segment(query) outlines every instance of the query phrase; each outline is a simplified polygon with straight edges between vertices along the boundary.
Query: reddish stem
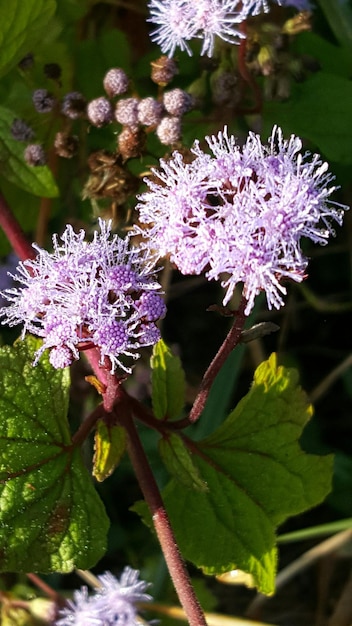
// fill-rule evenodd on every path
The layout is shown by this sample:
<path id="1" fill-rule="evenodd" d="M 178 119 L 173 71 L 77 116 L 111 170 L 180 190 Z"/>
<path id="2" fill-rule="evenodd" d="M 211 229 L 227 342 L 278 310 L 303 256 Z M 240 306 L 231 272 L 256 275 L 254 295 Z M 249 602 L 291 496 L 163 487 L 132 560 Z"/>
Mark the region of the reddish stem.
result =
<path id="1" fill-rule="evenodd" d="M 241 41 L 239 46 L 238 63 L 238 68 L 244 82 L 247 83 L 253 94 L 255 103 L 251 109 L 246 109 L 244 112 L 248 114 L 259 113 L 262 111 L 262 94 L 260 89 L 253 76 L 249 70 L 246 62 L 247 40 L 247 28 L 246 23 L 244 20 L 240 25 L 241 30 L 245 36 Z"/>
<path id="2" fill-rule="evenodd" d="M 119 395 L 119 389 L 121 382 L 125 379 L 125 375 L 119 377 L 115 374 L 111 373 L 111 361 L 106 357 L 102 363 L 101 358 L 100 348 L 94 347 L 84 351 L 85 355 L 91 366 L 96 376 L 101 383 L 103 383 L 105 389 L 103 393 L 103 405 L 106 412 L 111 414 L 115 402 Z"/>
<path id="3" fill-rule="evenodd" d="M 40 578 L 37 574 L 33 573 L 27 573 L 26 575 L 28 579 L 48 597 L 52 600 L 59 606 L 64 606 L 65 601 L 62 595 L 57 592 Z"/>
<path id="4" fill-rule="evenodd" d="M 119 421 L 126 429 L 128 436 L 127 449 L 137 478 L 145 500 L 151 512 L 155 529 L 172 579 L 180 601 L 186 613 L 190 626 L 207 626 L 204 614 L 197 599 L 182 556 L 179 549 L 155 479 L 150 467 L 131 415 L 123 407 L 118 416 Z"/>
<path id="5" fill-rule="evenodd" d="M 16 255 L 23 261 L 27 259 L 35 259 L 36 254 L 29 242 L 27 240 L 24 233 L 15 218 L 2 194 L 0 192 L 0 225 L 7 237 Z"/>
<path id="6" fill-rule="evenodd" d="M 72 446 L 76 448 L 83 444 L 96 424 L 99 419 L 103 418 L 106 412 L 102 404 L 100 404 L 91 412 L 87 418 L 83 421 L 78 429 L 75 433 L 72 438 Z"/>
<path id="7" fill-rule="evenodd" d="M 192 423 L 198 420 L 204 408 L 213 383 L 222 366 L 229 355 L 238 343 L 245 323 L 245 317 L 244 312 L 247 302 L 246 298 L 242 297 L 233 325 L 218 352 L 212 361 L 205 373 L 198 393 L 189 416 L 189 421 Z"/>

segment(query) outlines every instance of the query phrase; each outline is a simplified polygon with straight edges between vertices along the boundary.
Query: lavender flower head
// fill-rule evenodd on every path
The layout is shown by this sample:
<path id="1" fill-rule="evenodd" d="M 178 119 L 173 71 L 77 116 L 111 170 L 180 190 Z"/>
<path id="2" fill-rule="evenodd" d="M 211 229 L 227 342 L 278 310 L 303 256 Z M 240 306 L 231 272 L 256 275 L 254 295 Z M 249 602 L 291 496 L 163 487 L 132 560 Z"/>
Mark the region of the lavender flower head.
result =
<path id="1" fill-rule="evenodd" d="M 22 284 L 21 288 L 6 289 L 0 294 L 12 304 L 0 309 L 1 324 L 15 325 L 24 323 L 22 337 L 28 332 L 43 338 L 43 344 L 36 356 L 34 365 L 46 349 L 50 350 L 50 363 L 56 368 L 66 367 L 79 357 L 79 350 L 97 346 L 100 350 L 102 364 L 107 357 L 112 373 L 118 367 L 130 373 L 129 360 L 139 358 L 138 348 L 156 343 L 161 336 L 155 322 L 165 315 L 166 308 L 160 293 L 160 287 L 151 268 L 150 252 L 129 247 L 129 239 L 122 239 L 115 235 L 111 236 L 111 223 L 99 219 L 100 233 L 95 230 L 93 242 L 86 242 L 83 229 L 77 234 L 69 224 L 59 241 L 57 234 L 53 238 L 54 251 L 50 253 L 33 244 L 38 253 L 35 259 L 20 263 L 13 278 Z"/>
<path id="2" fill-rule="evenodd" d="M 199 39 L 203 40 L 201 55 L 212 56 L 214 51 L 215 36 L 229 43 L 238 44 L 245 36 L 239 25 L 249 17 L 269 10 L 268 0 L 149 0 L 150 22 L 157 27 L 151 32 L 151 39 L 160 46 L 162 52 L 172 57 L 177 47 L 184 50 L 190 55 L 193 55 L 188 43 L 192 39 Z M 286 0 L 286 4 L 294 4 L 303 0 Z M 276 0 L 277 4 L 281 5 L 281 0 Z"/>
<path id="3" fill-rule="evenodd" d="M 191 39 L 197 38 L 203 40 L 201 55 L 213 56 L 215 35 L 226 41 L 232 43 L 237 43 L 243 35 L 236 26 L 244 20 L 246 15 L 242 2 L 238 0 L 189 0 L 150 0 L 149 7 L 151 16 L 148 20 L 158 27 L 151 32 L 151 37 L 160 47 L 162 52 L 172 57 L 177 47 L 191 55 L 193 55 L 188 43 Z"/>
<path id="4" fill-rule="evenodd" d="M 68 606 L 60 611 L 59 619 L 55 622 L 56 626 L 136 626 L 141 622 L 138 618 L 136 603 L 141 602 L 148 602 L 153 598 L 145 592 L 149 585 L 145 581 L 139 580 L 139 572 L 127 566 L 118 581 L 109 571 L 97 577 L 101 585 L 92 596 L 88 596 L 87 587 L 82 587 L 80 591 L 76 591 L 72 600 L 68 600 Z"/>
<path id="5" fill-rule="evenodd" d="M 145 180 L 150 190 L 140 196 L 137 208 L 143 228 L 136 226 L 134 230 L 147 238 L 147 246 L 153 248 L 162 257 L 167 256 L 183 274 L 205 274 L 208 279 L 221 280 L 226 292 L 223 303 L 228 303 L 238 282 L 244 284 L 243 296 L 247 299 L 246 316 L 252 310 L 255 296 L 265 290 L 269 309 L 282 307 L 286 289 L 281 281 L 288 278 L 300 283 L 306 276 L 305 272 L 308 261 L 301 249 L 301 238 L 306 237 L 316 243 L 325 244 L 333 231 L 331 220 L 341 225 L 345 206 L 335 203 L 329 199 L 336 187 L 331 184 L 335 177 L 328 172 L 328 165 L 316 154 L 302 153 L 302 140 L 292 135 L 288 141 L 284 139 L 280 128 L 275 126 L 266 146 L 262 144 L 259 136 L 251 132 L 243 147 L 238 146 L 235 137 L 228 136 L 226 128 L 216 136 L 206 138 L 211 154 L 204 152 L 197 141 L 193 147 L 194 161 L 185 163 L 181 154 L 176 151 L 170 160 L 160 162 L 161 170 L 153 170 L 154 178 Z"/>

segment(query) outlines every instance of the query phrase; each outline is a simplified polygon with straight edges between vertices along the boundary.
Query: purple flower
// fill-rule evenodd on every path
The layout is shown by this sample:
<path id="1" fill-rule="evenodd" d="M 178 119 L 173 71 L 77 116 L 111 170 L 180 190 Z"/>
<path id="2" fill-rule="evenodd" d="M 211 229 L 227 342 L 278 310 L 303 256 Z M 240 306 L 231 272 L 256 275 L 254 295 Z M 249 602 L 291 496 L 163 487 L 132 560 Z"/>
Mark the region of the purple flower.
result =
<path id="1" fill-rule="evenodd" d="M 162 52 L 172 57 L 177 47 L 188 52 L 189 56 L 193 54 L 188 42 L 192 39 L 199 39 L 203 40 L 201 55 L 212 56 L 214 51 L 215 37 L 232 44 L 238 44 L 240 39 L 246 37 L 238 26 L 249 17 L 260 13 L 269 11 L 269 4 L 267 0 L 149 0 L 150 22 L 157 27 L 151 32 L 151 39 L 160 46 Z M 275 0 L 278 5 L 293 6 L 300 10 L 311 8 L 309 0 Z"/>
<path id="2" fill-rule="evenodd" d="M 234 136 L 228 136 L 226 128 L 216 136 L 206 138 L 211 154 L 205 153 L 196 142 L 193 148 L 194 160 L 190 163 L 185 163 L 181 154 L 176 151 L 168 162 L 161 160 L 159 170 L 153 170 L 154 178 L 145 180 L 150 190 L 141 195 L 137 206 L 143 228 L 135 227 L 135 231 L 147 238 L 146 245 L 157 251 L 160 257 L 168 256 L 183 274 L 205 274 L 208 279 L 220 280 L 227 290 L 223 302 L 228 303 L 238 282 L 244 283 L 244 295 L 248 301 L 246 311 L 248 315 L 259 292 L 265 291 L 269 308 L 282 306 L 286 290 L 281 281 L 288 278 L 300 283 L 304 278 L 308 260 L 302 252 L 300 243 L 302 236 L 324 245 L 333 232 L 331 220 L 341 224 L 345 206 L 336 204 L 329 199 L 336 187 L 331 184 L 334 178 L 328 171 L 328 166 L 317 154 L 301 153 L 302 141 L 293 135 L 285 141 L 281 129 L 274 127 L 267 145 L 263 145 L 258 135 L 251 133 L 243 147 L 238 146 Z"/>
<path id="3" fill-rule="evenodd" d="M 85 586 L 79 591 L 74 592 L 73 601 L 69 600 L 67 607 L 60 611 L 59 619 L 55 622 L 56 626 L 136 626 L 141 622 L 138 618 L 136 603 L 141 602 L 148 602 L 153 598 L 145 592 L 149 585 L 145 581 L 139 580 L 139 572 L 126 566 L 119 580 L 109 572 L 97 577 L 101 586 L 90 597 Z"/>
<path id="4" fill-rule="evenodd" d="M 168 53 L 170 57 L 174 54 L 176 47 L 187 51 L 190 56 L 192 52 L 188 44 L 190 40 L 195 38 L 203 40 L 201 54 L 212 56 L 214 48 L 214 40 L 216 36 L 230 43 L 238 43 L 243 34 L 236 28 L 236 24 L 241 23 L 248 14 L 245 1 L 243 4 L 240 0 L 199 0 L 195 2 L 191 0 L 150 0 L 149 7 L 151 16 L 148 20 L 158 26 L 151 34 L 152 40 L 159 45 L 163 53 Z"/>
<path id="5" fill-rule="evenodd" d="M 111 236 L 111 224 L 99 219 L 100 233 L 95 231 L 92 243 L 86 242 L 83 229 L 77 234 L 69 224 L 59 241 L 58 235 L 53 237 L 54 250 L 51 254 L 35 245 L 38 254 L 35 260 L 29 260 L 19 264 L 14 279 L 22 283 L 23 287 L 4 290 L 1 295 L 11 303 L 0 310 L 4 325 L 24 324 L 22 338 L 27 331 L 43 338 L 43 344 L 36 356 L 35 364 L 45 349 L 50 349 L 50 361 L 55 368 L 66 367 L 78 358 L 80 349 L 96 346 L 100 348 L 102 363 L 106 356 L 110 361 L 112 372 L 117 368 L 130 372 L 128 361 L 139 357 L 138 347 L 153 344 L 160 338 L 155 322 L 165 315 L 166 308 L 159 293 L 160 287 L 151 268 L 151 254 L 138 248 L 129 249 L 129 238 L 121 239 L 116 235 Z"/>
<path id="6" fill-rule="evenodd" d="M 75 591 L 73 595 L 73 600 L 67 600 L 67 606 L 59 612 L 59 617 L 55 622 L 56 626 L 103 626 L 104 622 L 99 611 L 96 610 L 93 600 L 88 595 L 88 591 L 87 587 L 82 587 L 79 591 Z"/>

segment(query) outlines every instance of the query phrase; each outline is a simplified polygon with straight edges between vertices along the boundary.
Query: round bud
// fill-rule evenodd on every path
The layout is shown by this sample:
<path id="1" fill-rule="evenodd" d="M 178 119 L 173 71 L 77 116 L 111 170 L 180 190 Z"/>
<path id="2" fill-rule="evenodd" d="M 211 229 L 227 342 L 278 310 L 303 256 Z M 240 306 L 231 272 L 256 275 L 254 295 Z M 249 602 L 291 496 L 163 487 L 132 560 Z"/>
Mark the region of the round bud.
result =
<path id="1" fill-rule="evenodd" d="M 25 161 L 32 166 L 44 166 L 47 162 L 47 158 L 43 146 L 40 144 L 30 144 L 25 148 L 24 155 Z"/>
<path id="2" fill-rule="evenodd" d="M 44 65 L 44 73 L 47 78 L 57 81 L 61 78 L 62 72 L 62 70 L 59 64 L 55 63 L 48 63 Z"/>
<path id="3" fill-rule="evenodd" d="M 138 121 L 142 124 L 146 126 L 153 126 L 158 124 L 161 120 L 164 108 L 161 102 L 156 101 L 153 97 L 148 97 L 141 100 L 138 105 Z"/>
<path id="4" fill-rule="evenodd" d="M 180 140 L 181 134 L 181 122 L 180 118 L 176 117 L 164 117 L 161 121 L 156 130 L 156 133 L 160 141 L 164 145 L 171 145 L 175 143 Z"/>
<path id="5" fill-rule="evenodd" d="M 60 157 L 67 158 L 72 158 L 76 153 L 78 148 L 79 142 L 78 137 L 70 135 L 64 132 L 58 132 L 55 137 L 54 141 L 54 145 L 55 151 Z"/>
<path id="6" fill-rule="evenodd" d="M 32 128 L 29 127 L 25 121 L 19 118 L 15 118 L 12 123 L 10 131 L 12 136 L 15 140 L 24 142 L 32 140 L 34 138 L 35 134 Z"/>
<path id="7" fill-rule="evenodd" d="M 165 86 L 171 82 L 171 81 L 178 72 L 177 63 L 172 59 L 167 56 L 163 55 L 158 59 L 151 62 L 151 77 L 152 81 L 161 86 Z"/>
<path id="8" fill-rule="evenodd" d="M 127 75 L 122 69 L 118 68 L 111 68 L 106 74 L 103 81 L 104 88 L 109 98 L 120 95 L 126 92 L 128 88 L 129 84 L 129 80 Z"/>
<path id="9" fill-rule="evenodd" d="M 191 109 L 193 104 L 193 100 L 192 96 L 183 90 L 178 88 L 176 88 L 163 94 L 163 103 L 166 110 L 170 115 L 179 117 Z"/>
<path id="10" fill-rule="evenodd" d="M 221 73 L 215 72 L 212 77 L 210 84 L 212 93 L 212 99 L 215 105 L 220 106 L 235 106 L 239 103 L 241 95 L 238 85 L 238 78 L 234 72 L 225 71 L 221 71 Z"/>
<path id="11" fill-rule="evenodd" d="M 19 61 L 18 66 L 22 71 L 25 71 L 31 69 L 34 63 L 34 58 L 32 53 L 29 53 Z"/>
<path id="12" fill-rule="evenodd" d="M 138 124 L 138 108 L 139 100 L 136 98 L 125 98 L 118 101 L 116 105 L 115 112 L 115 118 L 120 124 L 128 126 L 132 126 Z"/>
<path id="13" fill-rule="evenodd" d="M 66 94 L 63 98 L 61 108 L 61 112 L 67 117 L 73 120 L 77 119 L 85 115 L 87 102 L 83 95 L 79 92 L 75 91 Z"/>
<path id="14" fill-rule="evenodd" d="M 140 155 L 143 149 L 145 142 L 145 133 L 140 127 L 136 126 L 125 126 L 122 130 L 118 137 L 118 148 L 121 155 L 124 161 L 130 158 L 136 157 Z"/>
<path id="15" fill-rule="evenodd" d="M 112 107 L 108 99 L 104 97 L 99 97 L 89 102 L 87 108 L 87 112 L 88 118 L 92 125 L 99 128 L 104 126 L 108 124 L 112 121 L 113 115 Z"/>
<path id="16" fill-rule="evenodd" d="M 52 111 L 54 107 L 56 102 L 55 98 L 48 90 L 44 89 L 38 89 L 33 92 L 32 96 L 32 100 L 35 108 L 37 112 L 42 113 L 47 113 Z"/>

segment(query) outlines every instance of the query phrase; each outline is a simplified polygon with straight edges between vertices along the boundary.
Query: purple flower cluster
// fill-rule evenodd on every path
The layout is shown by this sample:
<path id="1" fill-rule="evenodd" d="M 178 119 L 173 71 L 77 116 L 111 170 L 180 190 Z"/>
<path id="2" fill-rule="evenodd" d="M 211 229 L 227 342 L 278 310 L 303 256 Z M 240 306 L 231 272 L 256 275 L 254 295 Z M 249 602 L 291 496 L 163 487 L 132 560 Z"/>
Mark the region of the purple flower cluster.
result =
<path id="1" fill-rule="evenodd" d="M 74 592 L 73 600 L 67 602 L 68 606 L 60 611 L 59 618 L 55 621 L 56 626 L 136 626 L 141 622 L 138 618 L 136 603 L 141 602 L 148 602 L 153 598 L 145 592 L 149 585 L 145 581 L 139 580 L 139 572 L 127 566 L 118 581 L 109 571 L 97 577 L 101 586 L 89 597 L 87 588 L 83 587 L 78 591 Z"/>
<path id="2" fill-rule="evenodd" d="M 229 43 L 238 43 L 244 35 L 238 25 L 252 15 L 256 15 L 261 12 L 269 10 L 268 0 L 149 0 L 150 17 L 148 21 L 157 26 L 151 33 L 152 40 L 160 46 L 162 52 L 172 56 L 178 47 L 182 50 L 186 50 L 188 54 L 193 55 L 188 43 L 192 39 L 203 39 L 201 55 L 207 54 L 210 58 L 214 51 L 214 42 L 216 36 Z M 304 0 L 284 0 L 282 4 L 296 6 L 298 1 L 299 6 L 310 5 Z M 281 0 L 276 0 L 277 4 L 281 5 Z"/>
<path id="3" fill-rule="evenodd" d="M 304 280 L 307 260 L 300 247 L 300 238 L 305 237 L 324 245 L 333 231 L 330 221 L 342 222 L 343 210 L 348 208 L 328 200 L 336 187 L 331 184 L 334 178 L 328 171 L 328 166 L 317 154 L 301 153 L 302 141 L 293 134 L 288 141 L 284 139 L 280 128 L 274 127 L 267 145 L 263 145 L 258 135 L 251 133 L 243 147 L 238 146 L 235 137 L 228 136 L 226 128 L 216 136 L 206 138 L 211 154 L 204 152 L 197 141 L 192 150 L 195 159 L 190 163 L 185 163 L 182 155 L 176 151 L 170 160 L 160 162 L 161 170 L 153 170 L 153 177 L 145 180 L 150 190 L 140 196 L 137 208 L 143 228 L 137 226 L 135 230 L 147 239 L 146 246 L 152 247 L 162 257 L 167 256 L 183 274 L 198 274 L 205 272 L 208 279 L 220 279 L 227 290 L 223 302 L 228 304 L 237 283 L 244 283 L 244 295 L 247 299 L 246 314 L 251 312 L 256 294 L 265 291 L 269 308 L 282 306 L 286 291 L 281 279 L 291 279 L 297 282 Z"/>
<path id="4" fill-rule="evenodd" d="M 100 348 L 102 363 L 106 356 L 110 361 L 112 373 L 117 367 L 130 372 L 125 357 L 137 359 L 139 347 L 156 343 L 160 337 L 156 322 L 166 314 L 166 307 L 160 293 L 160 286 L 151 269 L 150 254 L 138 248 L 129 248 L 129 239 L 122 239 L 115 235 L 111 236 L 111 225 L 99 219 L 100 233 L 96 230 L 92 242 L 85 242 L 85 233 L 82 229 L 77 235 L 69 224 L 61 237 L 62 244 L 55 234 L 53 238 L 54 251 L 50 253 L 34 245 L 38 253 L 36 258 L 19 264 L 18 273 L 13 278 L 24 285 L 20 288 L 7 289 L 0 294 L 12 303 L 0 310 L 4 324 L 14 325 L 24 323 L 23 335 L 28 332 L 43 338 L 43 344 L 36 356 L 36 363 L 45 349 L 50 349 L 50 362 L 56 368 L 66 367 L 79 357 L 79 350 L 95 346 Z"/>
<path id="5" fill-rule="evenodd" d="M 170 57 L 174 54 L 176 47 L 187 51 L 189 55 L 193 55 L 188 43 L 193 38 L 203 39 L 203 44 L 201 54 L 211 56 L 214 48 L 215 35 L 230 43 L 237 43 L 243 35 L 236 26 L 246 18 L 242 3 L 237 0 L 200 0 L 196 3 L 192 0 L 150 0 L 149 5 L 150 16 L 149 21 L 158 26 L 151 34 L 152 40 L 159 45 L 163 53 L 168 53 Z"/>

